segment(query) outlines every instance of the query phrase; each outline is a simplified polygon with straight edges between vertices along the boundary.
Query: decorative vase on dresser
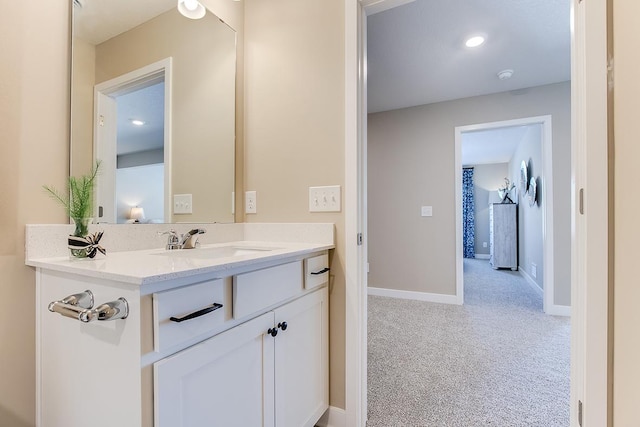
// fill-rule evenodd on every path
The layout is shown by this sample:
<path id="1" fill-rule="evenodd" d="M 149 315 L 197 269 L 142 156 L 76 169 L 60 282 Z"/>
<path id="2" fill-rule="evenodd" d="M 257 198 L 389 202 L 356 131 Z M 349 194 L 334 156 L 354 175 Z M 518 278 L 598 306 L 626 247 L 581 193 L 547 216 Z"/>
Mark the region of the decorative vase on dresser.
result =
<path id="1" fill-rule="evenodd" d="M 517 227 L 517 205 L 512 203 L 497 203 L 490 205 L 490 264 L 494 269 L 503 268 L 509 268 L 514 271 L 518 269 L 517 248 L 517 238 L 518 234 Z"/>

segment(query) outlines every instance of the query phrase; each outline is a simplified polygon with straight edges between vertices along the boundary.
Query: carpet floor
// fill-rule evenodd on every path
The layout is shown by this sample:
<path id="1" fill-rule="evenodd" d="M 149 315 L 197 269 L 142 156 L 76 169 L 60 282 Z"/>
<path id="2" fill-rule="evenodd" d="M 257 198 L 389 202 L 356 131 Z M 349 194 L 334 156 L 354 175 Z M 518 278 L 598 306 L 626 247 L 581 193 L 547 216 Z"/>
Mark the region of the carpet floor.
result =
<path id="1" fill-rule="evenodd" d="M 460 306 L 372 296 L 368 296 L 368 427 L 478 427 L 485 426 L 508 427 L 569 427 L 570 322 L 568 318 L 545 315 L 542 311 L 542 297 L 534 291 L 518 273 L 507 270 L 493 270 L 486 260 L 464 259 L 465 304 Z"/>

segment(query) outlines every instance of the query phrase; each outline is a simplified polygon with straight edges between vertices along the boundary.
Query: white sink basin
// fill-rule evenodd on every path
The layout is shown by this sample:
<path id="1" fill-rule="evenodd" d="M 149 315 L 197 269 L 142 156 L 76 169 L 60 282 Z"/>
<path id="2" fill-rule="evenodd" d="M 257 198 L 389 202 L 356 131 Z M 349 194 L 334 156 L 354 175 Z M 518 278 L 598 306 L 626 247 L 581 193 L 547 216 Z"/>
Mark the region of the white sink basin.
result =
<path id="1" fill-rule="evenodd" d="M 153 254 L 172 257 L 178 257 L 198 259 L 211 259 L 232 257 L 248 255 L 264 254 L 265 253 L 280 248 L 268 247 L 249 247 L 235 245 L 223 246 L 188 249 L 169 250 Z"/>

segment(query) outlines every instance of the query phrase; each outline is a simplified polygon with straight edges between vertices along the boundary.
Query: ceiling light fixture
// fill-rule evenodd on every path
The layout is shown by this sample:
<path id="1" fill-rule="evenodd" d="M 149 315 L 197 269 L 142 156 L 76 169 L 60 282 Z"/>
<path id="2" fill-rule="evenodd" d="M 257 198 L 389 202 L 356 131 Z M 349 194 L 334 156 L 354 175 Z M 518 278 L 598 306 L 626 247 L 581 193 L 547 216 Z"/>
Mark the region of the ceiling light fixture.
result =
<path id="1" fill-rule="evenodd" d="M 479 36 L 474 36 L 467 39 L 465 43 L 465 46 L 472 48 L 477 47 L 481 45 L 485 42 L 485 37 L 478 35 Z"/>
<path id="2" fill-rule="evenodd" d="M 202 4 L 197 0 L 178 0 L 178 5 L 177 7 L 180 13 L 184 16 L 191 19 L 199 19 L 204 17 L 206 13 L 206 10 Z"/>
<path id="3" fill-rule="evenodd" d="M 138 126 L 142 126 L 147 122 L 138 119 L 130 119 L 131 123 L 134 125 Z"/>
<path id="4" fill-rule="evenodd" d="M 497 73 L 497 77 L 501 80 L 507 80 L 511 78 L 514 72 L 514 70 L 510 69 L 506 69 Z"/>

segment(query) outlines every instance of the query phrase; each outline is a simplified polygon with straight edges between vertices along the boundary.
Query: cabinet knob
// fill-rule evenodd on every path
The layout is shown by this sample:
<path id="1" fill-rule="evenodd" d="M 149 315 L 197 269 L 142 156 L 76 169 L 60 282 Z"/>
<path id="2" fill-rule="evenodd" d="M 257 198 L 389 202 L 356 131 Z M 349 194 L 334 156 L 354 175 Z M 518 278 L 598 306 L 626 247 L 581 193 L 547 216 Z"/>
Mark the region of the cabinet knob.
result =
<path id="1" fill-rule="evenodd" d="M 273 337 L 277 337 L 276 336 L 278 332 L 277 328 L 269 328 L 267 332 L 269 334 Z"/>
<path id="2" fill-rule="evenodd" d="M 284 331 L 286 330 L 288 326 L 286 321 L 285 322 L 281 322 L 276 326 Z"/>

